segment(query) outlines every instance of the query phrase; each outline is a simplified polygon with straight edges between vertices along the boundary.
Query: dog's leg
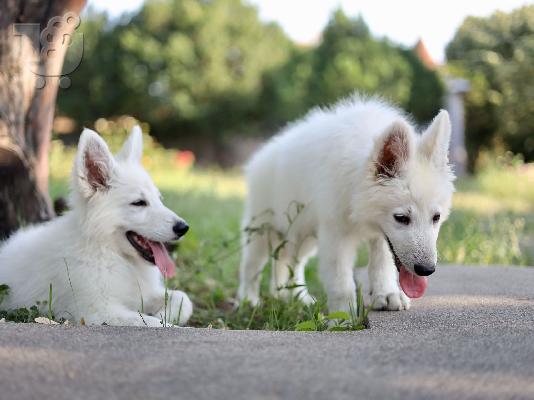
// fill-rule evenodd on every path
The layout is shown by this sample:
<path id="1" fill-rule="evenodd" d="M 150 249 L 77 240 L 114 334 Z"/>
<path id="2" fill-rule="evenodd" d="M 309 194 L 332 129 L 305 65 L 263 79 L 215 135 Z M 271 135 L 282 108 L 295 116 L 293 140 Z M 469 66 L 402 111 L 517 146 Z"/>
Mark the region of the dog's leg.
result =
<path id="1" fill-rule="evenodd" d="M 398 273 L 393 261 L 393 257 L 388 247 L 386 240 L 380 237 L 369 241 L 369 266 L 368 270 L 373 310 L 389 310 L 393 311 L 409 309 L 410 305 L 410 300 L 402 291 L 399 286 L 398 279 Z"/>
<path id="2" fill-rule="evenodd" d="M 295 287 L 292 290 L 292 296 L 296 298 L 303 303 L 308 305 L 314 303 L 315 299 L 309 294 L 306 286 L 305 277 L 305 267 L 308 261 L 307 257 L 299 260 L 294 269 L 294 277 L 291 284 Z"/>
<path id="3" fill-rule="evenodd" d="M 270 292 L 273 297 L 288 300 L 292 291 L 286 287 L 291 284 L 290 277 L 292 275 L 289 255 L 292 250 L 288 247 L 293 247 L 289 242 L 284 243 L 277 243 L 272 247 L 283 246 L 274 252 L 277 254 L 271 254 L 272 260 L 271 266 L 272 270 L 271 273 Z"/>
<path id="4" fill-rule="evenodd" d="M 304 247 L 298 247 L 294 245 L 294 241 L 292 240 L 284 244 L 277 255 L 277 260 L 273 260 L 273 266 L 271 282 L 271 294 L 276 297 L 288 300 L 293 297 L 299 300 L 305 304 L 312 304 L 315 300 L 308 293 L 305 282 L 305 267 L 310 255 L 309 245 Z M 305 254 L 300 258 L 299 253 Z"/>
<path id="5" fill-rule="evenodd" d="M 298 251 L 295 251 L 291 258 L 294 265 L 293 272 L 294 276 L 292 281 L 294 288 L 291 295 L 298 299 L 305 304 L 313 304 L 315 301 L 314 297 L 309 294 L 306 286 L 305 277 L 305 268 L 308 262 L 309 258 L 313 256 L 316 252 L 316 247 L 317 243 L 316 239 L 310 237 L 300 244 Z"/>
<path id="6" fill-rule="evenodd" d="M 260 280 L 262 271 L 268 259 L 268 253 L 267 238 L 263 236 L 257 236 L 257 235 L 249 239 L 251 240 L 243 246 L 243 253 L 240 268 L 240 285 L 238 291 L 238 296 L 240 301 L 248 301 L 254 306 L 259 303 Z"/>
<path id="7" fill-rule="evenodd" d="M 328 298 L 328 307 L 331 312 L 338 311 L 343 311 L 350 312 L 351 307 L 356 310 L 356 288 L 353 273 L 353 268 L 356 256 L 356 246 L 353 238 L 347 237 L 337 232 L 326 229 L 319 231 L 319 259 L 320 277 Z"/>
<path id="8" fill-rule="evenodd" d="M 169 290 L 167 304 L 165 307 L 164 293 L 163 296 L 161 309 L 154 314 L 154 316 L 161 320 L 165 319 L 166 325 L 176 323 L 181 326 L 186 324 L 192 314 L 193 309 L 193 305 L 186 293 L 176 290 Z"/>

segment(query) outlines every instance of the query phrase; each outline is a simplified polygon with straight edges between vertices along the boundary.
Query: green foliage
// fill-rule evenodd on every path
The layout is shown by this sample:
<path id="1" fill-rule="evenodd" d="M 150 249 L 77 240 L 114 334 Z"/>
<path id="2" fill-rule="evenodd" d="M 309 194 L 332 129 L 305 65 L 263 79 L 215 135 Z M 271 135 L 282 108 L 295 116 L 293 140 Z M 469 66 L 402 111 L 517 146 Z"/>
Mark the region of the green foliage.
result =
<path id="1" fill-rule="evenodd" d="M 326 315 L 320 312 L 315 312 L 311 313 L 311 318 L 303 321 L 296 324 L 295 329 L 297 331 L 325 331 L 336 332 L 355 331 L 369 328 L 368 314 L 370 310 L 370 307 L 365 307 L 363 300 L 363 293 L 360 284 L 357 289 L 357 302 L 356 309 L 350 306 L 350 312 L 336 311 Z"/>
<path id="2" fill-rule="evenodd" d="M 81 126 L 87 126 L 101 116 L 110 115 L 117 115 L 120 111 L 120 107 L 127 97 L 121 84 L 121 78 L 118 73 L 115 57 L 119 55 L 118 46 L 114 29 L 110 29 L 110 22 L 106 15 L 94 12 L 89 8 L 78 30 L 84 34 L 83 49 L 83 59 L 77 69 L 71 74 L 71 87 L 65 90 L 58 91 L 58 107 L 61 113 L 75 118 Z M 71 53 L 67 52 L 66 60 Z M 112 84 L 114 90 L 109 90 Z"/>
<path id="3" fill-rule="evenodd" d="M 59 112 L 71 117 L 81 125 L 88 125 L 99 117 L 108 118 L 127 114 L 149 123 L 155 136 L 170 141 L 180 135 L 208 135 L 218 141 L 225 133 L 240 134 L 263 133 L 300 116 L 313 106 L 329 104 L 357 90 L 370 94 L 378 94 L 408 109 L 421 122 L 427 122 L 440 107 L 442 91 L 439 79 L 435 72 L 427 70 L 410 51 L 402 49 L 386 40 L 372 37 L 362 17 L 351 19 L 340 10 L 334 13 L 317 47 L 299 47 L 292 43 L 278 26 L 261 22 L 256 9 L 241 0 L 148 0 L 138 13 L 113 21 L 90 10 L 84 18 L 80 29 L 85 35 L 84 58 L 79 68 L 71 75 L 72 87 L 59 93 Z"/>
<path id="4" fill-rule="evenodd" d="M 99 118 L 94 124 L 91 124 L 104 139 L 113 153 L 117 153 L 121 148 L 134 125 L 140 125 L 143 132 L 143 162 L 146 168 L 156 170 L 162 170 L 175 168 L 179 168 L 176 158 L 181 152 L 170 149 L 166 149 L 149 134 L 150 128 L 148 124 L 137 121 L 135 118 L 128 116 L 122 116 L 114 119 Z M 56 177 L 66 180 L 70 175 L 74 156 L 76 149 L 65 145 L 61 141 L 54 138 L 51 143 L 50 158 L 54 161 L 50 163 L 50 173 Z M 52 181 L 50 185 L 55 185 L 59 181 Z M 60 183 L 66 183 L 64 180 Z"/>
<path id="5" fill-rule="evenodd" d="M 465 76 L 471 81 L 471 90 L 467 96 L 467 143 L 471 154 L 477 156 L 481 149 L 498 146 L 522 154 L 529 160 L 534 160 L 534 79 L 534 6 L 525 6 L 509 13 L 497 12 L 487 18 L 473 17 L 466 18 L 447 48 L 446 52 L 452 72 Z"/>
<path id="6" fill-rule="evenodd" d="M 525 250 L 520 247 L 520 240 L 526 235 L 525 218 L 509 212 L 500 213 L 487 217 L 481 217 L 475 213 L 458 210 L 453 213 L 449 221 L 444 225 L 440 234 L 441 248 L 440 255 L 442 259 L 461 264 L 504 265 L 509 264 L 514 265 L 531 263 L 532 258 Z"/>
<path id="7" fill-rule="evenodd" d="M 9 286 L 4 284 L 0 284 L 0 306 L 4 299 L 9 293 Z"/>
<path id="8" fill-rule="evenodd" d="M 403 57 L 400 51 L 385 40 L 376 40 L 371 37 L 367 26 L 361 17 L 354 19 L 349 18 L 339 9 L 334 14 L 323 33 L 323 38 L 314 54 L 313 66 L 314 76 L 310 84 L 310 98 L 313 103 L 325 105 L 333 102 L 340 98 L 348 95 L 356 90 L 366 93 L 378 93 L 400 104 L 405 104 L 409 96 L 410 82 L 412 78 L 410 66 Z"/>
<path id="9" fill-rule="evenodd" d="M 534 265 L 534 185 L 534 164 L 524 164 L 519 158 L 509 155 L 501 157 L 486 166 L 476 177 L 464 178 L 458 185 L 459 190 L 454 199 L 454 209 L 450 220 L 443 227 L 440 236 L 441 247 L 440 252 L 442 257 L 450 262 L 473 264 Z"/>
<path id="10" fill-rule="evenodd" d="M 443 96 L 443 86 L 437 74 L 425 67 L 412 50 L 404 50 L 384 39 L 377 39 L 372 37 L 368 28 L 361 16 L 354 19 L 348 17 L 340 10 L 336 10 L 323 33 L 323 39 L 314 53 L 313 67 L 314 75 L 310 85 L 310 98 L 313 104 L 328 104 L 355 91 L 371 94 L 378 94 L 411 112 L 419 122 L 428 122 L 433 118 L 441 106 L 441 100 Z"/>
<path id="11" fill-rule="evenodd" d="M 301 116 L 307 112 L 310 106 L 310 99 L 308 98 L 310 82 L 314 79 L 315 74 L 312 63 L 314 53 L 313 49 L 307 48 L 294 48 L 287 62 L 282 67 L 269 72 L 264 76 L 263 88 L 259 102 L 258 113 L 258 118 L 264 118 L 266 123 L 275 126 L 283 124 L 296 118 Z"/>
<path id="12" fill-rule="evenodd" d="M 26 323 L 30 323 L 34 322 L 36 318 L 42 316 L 40 308 L 47 308 L 47 318 L 53 321 L 54 317 L 52 310 L 52 285 L 50 285 L 49 292 L 49 299 L 41 302 L 40 301 L 29 308 L 24 307 L 12 310 L 4 310 L 2 307 L 2 303 L 4 299 L 9 293 L 10 287 L 4 284 L 0 284 L 0 319 L 4 319 L 8 321 Z"/>
<path id="13" fill-rule="evenodd" d="M 263 95 L 262 111 L 275 122 L 279 124 L 302 115 L 311 107 L 328 105 L 357 91 L 366 94 L 377 94 L 397 104 L 413 114 L 419 122 L 429 122 L 440 108 L 444 91 L 442 82 L 437 74 L 423 65 L 413 50 L 402 49 L 385 39 L 378 39 L 371 36 L 369 29 L 361 17 L 351 19 L 340 10 L 336 10 L 323 32 L 322 40 L 316 48 L 296 49 L 289 61 L 280 69 L 274 71 L 267 77 Z"/>
<path id="14" fill-rule="evenodd" d="M 442 99 L 445 93 L 444 85 L 442 80 L 436 72 L 427 68 L 422 62 L 414 51 L 410 50 L 403 50 L 402 53 L 405 59 L 410 65 L 412 73 L 411 85 L 408 99 L 403 103 L 403 107 L 414 116 L 417 121 L 421 123 L 427 122 L 432 120 L 442 106 Z"/>
<path id="15" fill-rule="evenodd" d="M 7 310 L 0 310 L 0 319 L 5 318 L 6 321 L 18 322 L 23 323 L 33 323 L 37 317 L 41 316 L 37 305 L 35 305 L 29 308 L 18 308 L 20 309 L 5 311 Z"/>
<path id="16" fill-rule="evenodd" d="M 1 306 L 4 299 L 9 293 L 9 286 L 4 284 L 0 284 L 0 319 L 4 319 L 8 321 L 19 322 L 34 322 L 35 318 L 39 317 L 40 315 L 37 305 L 32 306 L 30 309 L 26 308 L 22 308 L 14 310 L 3 310 Z"/>
<path id="17" fill-rule="evenodd" d="M 192 0 L 152 0 L 146 2 L 138 14 L 102 32 L 93 47 L 89 48 L 83 64 L 87 63 L 86 68 L 81 68 L 72 75 L 73 86 L 59 100 L 60 109 L 85 123 L 89 121 L 72 108 L 69 98 L 91 96 L 92 100 L 108 97 L 106 91 L 113 97 L 95 108 L 105 116 L 128 113 L 150 123 L 156 132 L 165 132 L 169 135 L 183 131 L 199 133 L 219 133 L 247 122 L 254 110 L 260 94 L 262 79 L 266 72 L 283 64 L 287 59 L 291 44 L 277 25 L 260 23 L 256 9 L 237 0 L 215 0 L 207 2 Z M 81 30 L 91 32 L 101 28 L 102 18 L 91 16 Z"/>
<path id="18" fill-rule="evenodd" d="M 49 320 L 54 320 L 54 318 L 52 308 L 52 301 L 53 291 L 52 284 L 51 282 L 49 286 L 49 290 L 48 307 L 48 312 L 47 316 Z"/>

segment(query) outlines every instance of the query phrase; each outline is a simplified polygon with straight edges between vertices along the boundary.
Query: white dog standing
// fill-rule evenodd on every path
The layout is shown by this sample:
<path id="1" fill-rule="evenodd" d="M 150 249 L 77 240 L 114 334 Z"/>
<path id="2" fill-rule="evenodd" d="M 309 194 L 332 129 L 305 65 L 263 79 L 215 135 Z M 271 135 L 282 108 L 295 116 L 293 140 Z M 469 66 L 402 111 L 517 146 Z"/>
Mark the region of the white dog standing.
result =
<path id="1" fill-rule="evenodd" d="M 38 301 L 47 300 L 52 284 L 52 307 L 56 316 L 79 322 L 82 318 L 88 324 L 130 325 L 137 326 L 161 326 L 165 315 L 165 322 L 185 324 L 192 313 L 192 303 L 184 292 L 169 291 L 167 305 L 165 305 L 165 291 L 161 274 L 173 276 L 175 265 L 162 243 L 179 239 L 188 229 L 186 222 L 162 204 L 161 195 L 140 163 L 142 155 L 142 135 L 139 127 L 135 127 L 117 157 L 113 157 L 104 141 L 96 132 L 85 129 L 81 135 L 72 177 L 71 212 L 42 225 L 25 228 L 18 232 L 0 248 L 0 282 L 9 285 L 11 291 L 0 307 L 7 309 L 32 306 Z"/>
<path id="2" fill-rule="evenodd" d="M 408 309 L 412 298 L 421 297 L 426 288 L 426 276 L 434 272 L 437 261 L 436 243 L 441 223 L 448 217 L 452 199 L 454 177 L 447 162 L 451 128 L 447 111 L 441 111 L 428 128 L 419 136 L 413 126 L 399 110 L 376 99 L 364 100 L 357 96 L 339 103 L 330 109 L 315 109 L 304 118 L 288 127 L 257 152 L 246 168 L 248 194 L 243 221 L 243 255 L 241 263 L 239 297 L 254 304 L 258 302 L 260 273 L 269 256 L 269 251 L 276 251 L 272 275 L 271 290 L 274 296 L 297 296 L 304 302 L 314 301 L 305 289 L 304 270 L 307 261 L 318 249 L 320 277 L 328 298 L 329 309 L 348 311 L 355 303 L 355 286 L 353 272 L 357 243 L 362 240 L 369 241 L 369 274 L 373 306 L 377 309 L 396 310 Z"/>

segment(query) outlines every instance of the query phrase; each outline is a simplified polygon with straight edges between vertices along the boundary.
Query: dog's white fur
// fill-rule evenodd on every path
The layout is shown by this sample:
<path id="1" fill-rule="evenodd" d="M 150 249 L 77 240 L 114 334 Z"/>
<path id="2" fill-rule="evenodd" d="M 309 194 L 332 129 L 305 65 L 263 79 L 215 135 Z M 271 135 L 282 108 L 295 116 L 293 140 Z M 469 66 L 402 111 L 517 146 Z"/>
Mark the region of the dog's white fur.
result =
<path id="1" fill-rule="evenodd" d="M 304 279 L 304 266 L 318 248 L 321 280 L 326 291 L 330 310 L 349 310 L 355 303 L 355 286 L 353 272 L 357 243 L 362 240 L 368 241 L 370 251 L 369 274 L 373 306 L 379 309 L 396 310 L 409 309 L 410 301 L 399 287 L 398 273 L 384 235 L 389 237 L 400 260 L 412 273 L 415 263 L 436 265 L 437 259 L 436 242 L 441 222 L 447 218 L 451 204 L 454 177 L 448 164 L 448 152 L 451 128 L 447 112 L 442 110 L 421 136 L 401 111 L 377 99 L 355 96 L 327 109 L 315 109 L 304 118 L 283 130 L 254 155 L 246 168 L 248 193 L 243 221 L 243 254 L 240 271 L 239 298 L 256 304 L 259 300 L 259 276 L 271 252 L 276 253 L 270 290 L 274 296 L 297 296 L 307 304 L 314 300 L 307 292 Z M 394 214 L 409 214 L 412 220 L 408 227 L 394 220 Z M 433 215 L 441 213 L 441 220 L 434 224 Z M 387 166 L 380 164 L 385 157 Z M 300 202 L 303 210 L 296 210 Z"/>
<path id="2" fill-rule="evenodd" d="M 165 290 L 159 270 L 141 257 L 126 239 L 125 232 L 132 230 L 154 241 L 165 242 L 177 239 L 172 226 L 182 219 L 163 205 L 160 194 L 141 164 L 142 150 L 142 135 L 139 127 L 135 127 L 117 156 L 113 157 L 104 141 L 96 132 L 85 129 L 81 136 L 72 176 L 71 211 L 47 223 L 20 230 L 0 248 L 0 283 L 8 284 L 11 290 L 1 306 L 5 309 L 28 307 L 48 299 L 50 283 L 52 287 L 52 308 L 56 316 L 79 322 L 83 319 L 88 324 L 99 324 L 161 327 L 165 313 L 165 325 L 174 321 L 185 325 L 192 312 L 192 303 L 184 292 L 170 290 L 166 312 L 164 302 Z M 129 205 L 141 198 L 149 204 L 145 207 L 136 207 Z"/>

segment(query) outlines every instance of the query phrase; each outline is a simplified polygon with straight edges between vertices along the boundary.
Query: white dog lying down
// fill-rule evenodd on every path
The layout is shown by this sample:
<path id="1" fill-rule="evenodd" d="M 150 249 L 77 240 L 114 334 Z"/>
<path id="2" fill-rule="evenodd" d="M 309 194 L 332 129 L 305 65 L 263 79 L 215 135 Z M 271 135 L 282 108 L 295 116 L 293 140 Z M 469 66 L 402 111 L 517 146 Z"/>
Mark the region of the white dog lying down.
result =
<path id="1" fill-rule="evenodd" d="M 38 301 L 47 300 L 52 284 L 52 308 L 57 318 L 63 317 L 72 321 L 84 320 L 88 324 L 131 325 L 160 327 L 165 316 L 165 322 L 185 324 L 192 313 L 192 304 L 187 295 L 179 291 L 169 291 L 167 304 L 165 308 L 165 291 L 161 275 L 173 276 L 175 265 L 162 243 L 179 239 L 188 229 L 186 222 L 162 204 L 161 195 L 140 163 L 142 155 L 142 135 L 139 127 L 135 127 L 115 159 L 103 139 L 94 131 L 85 128 L 81 136 L 72 176 L 71 211 L 47 223 L 23 229 L 10 238 L 0 249 L 0 282 L 9 285 L 11 291 L 0 307 L 7 309 L 32 306 Z"/>
<path id="2" fill-rule="evenodd" d="M 448 152 L 451 128 L 447 112 L 442 110 L 421 136 L 399 110 L 376 99 L 365 100 L 356 96 L 327 109 L 315 109 L 304 118 L 288 127 L 256 153 L 246 168 L 248 194 L 243 221 L 243 254 L 241 263 L 239 297 L 254 304 L 259 301 L 259 280 L 261 271 L 271 253 L 274 263 L 271 285 L 272 294 L 276 296 L 299 296 L 304 303 L 313 301 L 305 288 L 304 271 L 307 260 L 318 250 L 321 280 L 327 294 L 329 309 L 349 311 L 355 302 L 355 286 L 353 272 L 357 243 L 362 240 L 368 240 L 370 250 L 369 273 L 373 306 L 378 309 L 400 310 L 409 308 L 410 298 L 421 297 L 426 288 L 426 276 L 434 272 L 437 261 L 436 242 L 441 223 L 449 216 L 454 178 L 448 163 Z"/>

